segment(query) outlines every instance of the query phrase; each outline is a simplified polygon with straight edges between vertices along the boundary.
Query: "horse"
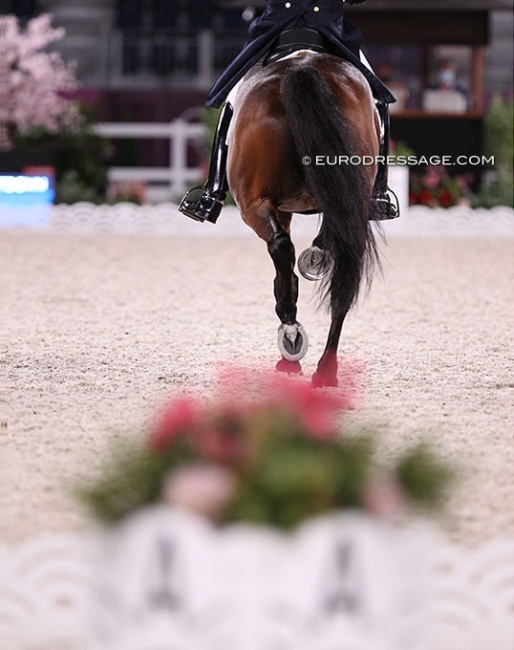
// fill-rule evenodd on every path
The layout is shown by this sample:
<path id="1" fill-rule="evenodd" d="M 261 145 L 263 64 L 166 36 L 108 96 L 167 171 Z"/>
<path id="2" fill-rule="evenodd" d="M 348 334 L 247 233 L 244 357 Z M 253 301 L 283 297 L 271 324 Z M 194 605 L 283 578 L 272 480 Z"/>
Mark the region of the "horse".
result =
<path id="1" fill-rule="evenodd" d="M 295 249 L 290 236 L 290 227 L 293 213 L 322 213 L 321 227 L 310 248 L 299 257 L 305 268 L 304 275 L 312 279 L 322 278 L 321 302 L 329 302 L 331 323 L 325 348 L 312 379 L 315 387 L 337 386 L 337 352 L 344 320 L 357 298 L 363 277 L 370 279 L 373 266 L 377 259 L 376 243 L 370 224 L 371 199 L 376 170 L 376 164 L 357 164 L 361 161 L 374 161 L 379 151 L 380 123 L 369 84 L 361 72 L 349 63 L 331 54 L 303 51 L 287 59 L 252 70 L 244 79 L 235 98 L 233 123 L 228 139 L 227 176 L 230 190 L 244 221 L 266 244 L 276 271 L 274 283 L 275 311 L 281 322 L 279 329 L 279 348 L 283 356 L 276 366 L 277 370 L 292 373 L 301 371 L 300 361 L 307 351 L 308 343 L 306 332 L 297 320 L 298 278 L 295 272 Z"/>

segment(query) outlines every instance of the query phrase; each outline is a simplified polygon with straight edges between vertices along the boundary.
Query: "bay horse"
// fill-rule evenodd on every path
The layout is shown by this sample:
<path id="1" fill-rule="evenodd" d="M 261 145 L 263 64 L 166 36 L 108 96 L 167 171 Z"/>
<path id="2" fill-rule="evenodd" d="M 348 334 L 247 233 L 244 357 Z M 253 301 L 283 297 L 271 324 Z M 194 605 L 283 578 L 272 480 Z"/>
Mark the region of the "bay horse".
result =
<path id="1" fill-rule="evenodd" d="M 290 235 L 292 213 L 322 213 L 322 222 L 312 247 L 306 253 L 316 271 L 315 277 L 324 276 L 322 298 L 330 302 L 331 324 L 325 349 L 312 378 L 313 386 L 337 386 L 337 351 L 344 319 L 357 298 L 363 277 L 372 267 L 377 255 L 373 233 L 369 222 L 372 192 L 376 171 L 376 165 L 346 164 L 352 157 L 377 156 L 379 151 L 380 123 L 369 84 L 363 75 L 349 63 L 331 54 L 302 51 L 289 58 L 251 71 L 243 81 L 235 98 L 233 123 L 228 140 L 228 178 L 230 190 L 244 221 L 266 244 L 275 268 L 274 292 L 277 314 L 281 322 L 279 329 L 279 347 L 283 355 L 276 370 L 298 373 L 301 369 L 299 361 L 306 353 L 307 337 L 297 318 L 298 278 L 294 271 L 295 251 Z"/>

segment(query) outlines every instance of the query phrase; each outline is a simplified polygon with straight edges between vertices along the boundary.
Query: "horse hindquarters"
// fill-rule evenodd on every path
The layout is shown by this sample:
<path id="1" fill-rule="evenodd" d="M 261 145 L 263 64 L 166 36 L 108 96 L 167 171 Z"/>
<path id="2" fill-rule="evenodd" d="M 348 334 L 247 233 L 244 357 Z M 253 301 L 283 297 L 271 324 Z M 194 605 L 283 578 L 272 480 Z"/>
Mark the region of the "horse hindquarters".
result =
<path id="1" fill-rule="evenodd" d="M 330 299 L 332 321 L 326 347 L 313 380 L 316 385 L 337 385 L 337 349 L 344 319 L 358 295 L 360 284 L 368 262 L 373 261 L 375 254 L 375 244 L 368 220 L 368 214 L 372 188 L 372 181 L 362 166 L 350 165 L 310 164 L 304 166 L 306 189 L 316 200 L 323 214 L 322 226 L 314 243 L 326 252 L 323 263 L 325 274 L 324 296 Z M 315 66 L 297 64 L 288 69 L 282 81 L 281 94 L 299 159 L 307 157 L 316 162 L 316 156 L 323 156 L 324 161 L 362 155 L 363 151 L 356 144 L 362 136 L 341 108 L 329 85 Z"/>

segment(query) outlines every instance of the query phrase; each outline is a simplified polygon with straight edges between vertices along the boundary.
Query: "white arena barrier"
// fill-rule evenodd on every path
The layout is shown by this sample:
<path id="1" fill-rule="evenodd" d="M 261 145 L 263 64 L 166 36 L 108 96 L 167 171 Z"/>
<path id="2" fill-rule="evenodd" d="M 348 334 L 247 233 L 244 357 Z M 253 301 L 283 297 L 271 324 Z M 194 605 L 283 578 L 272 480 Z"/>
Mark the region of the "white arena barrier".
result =
<path id="1" fill-rule="evenodd" d="M 432 530 L 419 527 L 396 529 L 357 513 L 345 513 L 309 522 L 290 538 L 270 530 L 234 525 L 218 531 L 199 519 L 160 505 L 139 512 L 106 537 L 53 536 L 31 541 L 17 548 L 0 548 L 0 647 L 12 650 L 184 650 L 391 650 L 511 650 L 514 637 L 514 541 L 492 541 L 478 549 L 468 550 L 454 546 Z"/>
<path id="2" fill-rule="evenodd" d="M 57 205 L 49 210 L 32 216 L 13 212 L 0 214 L 0 229 L 20 229 L 35 228 L 52 232 L 102 232 L 126 234 L 169 234 L 198 236 L 255 235 L 243 222 L 237 207 L 226 206 L 216 224 L 199 223 L 181 215 L 175 203 L 161 203 L 153 205 L 139 205 L 131 203 L 106 204 L 96 205 L 85 201 L 69 205 Z M 490 209 L 473 209 L 463 206 L 457 206 L 447 209 L 428 208 L 423 206 L 412 206 L 397 219 L 382 222 L 375 227 L 382 230 L 387 237 L 445 237 L 458 238 L 489 237 L 514 238 L 514 210 L 506 206 L 500 206 Z M 314 237 L 319 226 L 319 215 L 295 215 L 292 228 L 294 235 Z"/>

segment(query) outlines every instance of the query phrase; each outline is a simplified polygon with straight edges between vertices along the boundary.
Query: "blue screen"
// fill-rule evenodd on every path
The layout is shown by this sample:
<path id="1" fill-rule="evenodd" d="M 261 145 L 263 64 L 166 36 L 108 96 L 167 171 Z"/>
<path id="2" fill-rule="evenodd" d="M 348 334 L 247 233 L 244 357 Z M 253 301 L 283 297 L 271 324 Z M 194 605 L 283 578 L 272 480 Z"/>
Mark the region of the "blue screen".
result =
<path id="1" fill-rule="evenodd" d="M 0 173 L 0 225 L 8 226 L 19 225 L 28 226 L 32 225 L 37 226 L 44 225 L 50 214 L 55 194 L 53 175 L 45 174 L 38 174 Z"/>

